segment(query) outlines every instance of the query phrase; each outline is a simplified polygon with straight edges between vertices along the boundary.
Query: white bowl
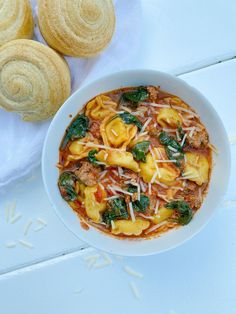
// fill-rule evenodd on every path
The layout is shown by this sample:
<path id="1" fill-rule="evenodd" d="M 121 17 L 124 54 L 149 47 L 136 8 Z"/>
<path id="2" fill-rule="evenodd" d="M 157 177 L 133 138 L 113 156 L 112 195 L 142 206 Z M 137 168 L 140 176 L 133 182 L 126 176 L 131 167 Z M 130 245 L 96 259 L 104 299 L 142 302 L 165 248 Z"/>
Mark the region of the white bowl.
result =
<path id="1" fill-rule="evenodd" d="M 46 190 L 50 200 L 57 214 L 65 225 L 71 231 L 82 240 L 88 243 L 92 246 L 110 253 L 129 256 L 138 256 L 154 254 L 173 248 L 191 238 L 203 228 L 216 211 L 217 206 L 219 205 L 226 190 L 230 172 L 230 152 L 228 140 L 224 127 L 218 115 L 213 107 L 206 98 L 195 89 L 180 79 L 165 73 L 149 70 L 130 70 L 111 74 L 93 82 L 74 93 L 65 103 L 56 114 L 49 128 L 44 145 L 42 160 L 42 166 L 43 178 Z M 103 233 L 90 225 L 88 232 L 82 228 L 78 217 L 62 198 L 57 186 L 58 172 L 56 165 L 58 161 L 58 149 L 62 138 L 67 127 L 71 121 L 71 114 L 73 118 L 86 102 L 98 94 L 115 89 L 127 86 L 139 86 L 141 85 L 159 85 L 163 90 L 180 97 L 192 107 L 196 110 L 209 133 L 211 143 L 218 148 L 219 154 L 213 156 L 213 169 L 208 193 L 202 206 L 188 225 L 181 227 L 177 230 L 173 230 L 153 239 L 144 240 L 120 240 Z"/>

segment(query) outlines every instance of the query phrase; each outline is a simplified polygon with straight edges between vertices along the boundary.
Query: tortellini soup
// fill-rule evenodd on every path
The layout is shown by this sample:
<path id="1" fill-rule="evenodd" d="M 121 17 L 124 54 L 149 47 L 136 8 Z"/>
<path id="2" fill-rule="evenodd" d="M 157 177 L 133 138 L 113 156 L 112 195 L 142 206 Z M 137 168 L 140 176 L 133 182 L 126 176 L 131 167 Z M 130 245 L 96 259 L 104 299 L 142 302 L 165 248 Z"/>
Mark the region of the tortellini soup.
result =
<path id="1" fill-rule="evenodd" d="M 209 186 L 212 164 L 212 152 L 214 148 L 210 143 L 208 134 L 197 113 L 190 106 L 177 96 L 169 94 L 154 86 L 141 86 L 119 89 L 101 94 L 88 101 L 73 120 L 66 130 L 60 146 L 58 167 L 59 171 L 58 187 L 62 197 L 78 215 L 82 226 L 89 228 L 94 227 L 112 236 L 120 238 L 151 238 L 172 229 L 189 224 L 201 206 Z"/>

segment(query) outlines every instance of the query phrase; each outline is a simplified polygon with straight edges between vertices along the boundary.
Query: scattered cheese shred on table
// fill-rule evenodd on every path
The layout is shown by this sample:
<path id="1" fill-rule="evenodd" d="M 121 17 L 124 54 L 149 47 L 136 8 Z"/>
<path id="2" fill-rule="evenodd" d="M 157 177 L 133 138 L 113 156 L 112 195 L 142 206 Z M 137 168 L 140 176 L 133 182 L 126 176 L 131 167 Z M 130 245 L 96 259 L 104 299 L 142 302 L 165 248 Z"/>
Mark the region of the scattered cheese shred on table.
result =
<path id="1" fill-rule="evenodd" d="M 143 274 L 140 273 L 136 271 L 130 267 L 128 266 L 124 266 L 123 268 L 125 272 L 132 276 L 139 278 L 143 278 Z"/>
<path id="2" fill-rule="evenodd" d="M 5 247 L 8 248 L 12 248 L 16 247 L 16 243 L 14 242 L 7 242 L 6 244 L 5 242 Z"/>
<path id="3" fill-rule="evenodd" d="M 39 225 L 39 227 L 35 228 L 34 231 L 37 232 L 42 230 L 43 229 L 47 226 L 47 222 L 41 218 L 37 218 L 36 220 Z"/>
<path id="4" fill-rule="evenodd" d="M 29 220 L 25 226 L 24 229 L 24 235 L 26 236 L 28 233 L 31 226 L 33 222 L 32 220 Z"/>
<path id="5" fill-rule="evenodd" d="M 134 296 L 136 299 L 140 299 L 140 294 L 138 289 L 135 283 L 133 282 L 131 282 L 129 283 Z"/>
<path id="6" fill-rule="evenodd" d="M 5 216 L 6 222 L 10 222 L 9 221 L 15 214 L 16 205 L 16 201 L 15 200 L 13 201 L 12 202 L 7 204 L 5 208 Z"/>
<path id="7" fill-rule="evenodd" d="M 13 224 L 17 222 L 17 221 L 21 219 L 22 215 L 21 213 L 17 213 L 16 215 L 11 218 L 10 223 Z"/>
<path id="8" fill-rule="evenodd" d="M 34 248 L 33 244 L 31 244 L 31 243 L 24 240 L 21 240 L 20 238 L 19 242 L 21 245 L 27 248 L 32 249 Z"/>

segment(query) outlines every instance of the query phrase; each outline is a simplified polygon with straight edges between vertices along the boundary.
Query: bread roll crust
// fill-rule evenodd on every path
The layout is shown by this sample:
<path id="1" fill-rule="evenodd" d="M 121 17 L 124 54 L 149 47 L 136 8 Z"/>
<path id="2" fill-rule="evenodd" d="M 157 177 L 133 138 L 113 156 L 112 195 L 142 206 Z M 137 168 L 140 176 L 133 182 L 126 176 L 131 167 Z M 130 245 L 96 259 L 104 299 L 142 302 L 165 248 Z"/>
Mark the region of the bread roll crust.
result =
<path id="1" fill-rule="evenodd" d="M 42 34 L 48 45 L 66 55 L 80 57 L 88 57 L 96 55 L 106 47 L 112 38 L 115 26 L 115 15 L 112 0 L 38 0 L 38 8 L 39 26 Z"/>
<path id="2" fill-rule="evenodd" d="M 70 95 L 71 87 L 70 72 L 66 61 L 52 49 L 40 43 L 31 40 L 23 39 L 19 39 L 9 42 L 0 48 L 0 106 L 8 111 L 14 111 L 20 114 L 25 121 L 40 121 L 48 118 L 54 115 L 59 108 Z"/>
<path id="3" fill-rule="evenodd" d="M 0 46 L 1 46 L 9 41 L 17 39 L 29 39 L 33 37 L 34 28 L 34 24 L 31 6 L 29 0 L 0 0 Z"/>

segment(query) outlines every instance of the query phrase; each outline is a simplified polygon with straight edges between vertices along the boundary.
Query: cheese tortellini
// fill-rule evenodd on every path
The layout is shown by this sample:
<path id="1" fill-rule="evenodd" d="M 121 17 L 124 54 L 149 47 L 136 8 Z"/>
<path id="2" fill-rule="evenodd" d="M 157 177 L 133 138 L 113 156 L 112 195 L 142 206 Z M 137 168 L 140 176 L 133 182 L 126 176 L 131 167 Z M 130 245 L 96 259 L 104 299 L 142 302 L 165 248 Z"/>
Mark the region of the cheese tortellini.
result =
<path id="1" fill-rule="evenodd" d="M 102 213 L 106 208 L 106 201 L 104 200 L 106 197 L 106 191 L 100 188 L 97 184 L 96 186 L 88 187 L 87 186 L 84 190 L 84 192 L 85 200 L 84 198 L 85 209 L 88 217 L 92 219 L 94 222 L 98 223 L 100 220 L 100 213 Z M 102 201 L 100 202 L 97 201 L 96 198 L 95 194 L 99 188 L 101 190 L 102 196 Z"/>
<path id="2" fill-rule="evenodd" d="M 176 127 L 182 124 L 182 120 L 177 110 L 175 110 L 171 108 L 162 108 L 158 114 L 157 119 L 158 124 L 163 127 Z"/>
<path id="3" fill-rule="evenodd" d="M 120 234 L 129 235 L 133 235 L 137 236 L 139 235 L 150 226 L 150 222 L 146 220 L 140 219 L 139 218 L 134 221 L 134 222 L 131 220 L 119 220 L 115 221 L 115 227 L 116 228 L 112 229 L 112 233 L 116 235 Z"/>
<path id="4" fill-rule="evenodd" d="M 125 149 L 133 138 L 134 138 L 137 132 L 137 126 L 136 126 L 132 124 L 128 124 L 124 123 L 122 119 L 118 116 L 109 116 L 103 120 L 100 127 L 100 131 L 103 141 L 105 145 L 123 149 Z"/>
<path id="5" fill-rule="evenodd" d="M 168 209 L 165 207 L 160 207 L 158 211 L 158 214 L 155 215 L 153 221 L 153 223 L 158 224 L 164 221 L 168 218 L 173 214 L 173 210 L 172 209 Z"/>
<path id="6" fill-rule="evenodd" d="M 101 96 L 98 96 L 87 104 L 85 114 L 87 115 L 86 116 L 90 117 L 95 120 L 101 120 L 105 118 L 106 116 L 111 114 L 112 109 L 115 110 L 117 106 L 117 104 L 116 103 L 112 101 L 110 97 L 103 95 L 99 95 Z"/>
<path id="7" fill-rule="evenodd" d="M 126 168 L 135 171 L 133 172 L 137 172 L 139 171 L 139 167 L 138 163 L 134 160 L 132 153 L 124 151 L 114 151 L 108 150 L 110 151 L 101 150 L 100 152 L 96 154 L 96 157 L 98 161 L 106 163 L 107 165 L 114 166 L 118 166 Z"/>
<path id="8" fill-rule="evenodd" d="M 186 158 L 186 161 L 184 169 L 184 174 L 188 177 L 190 181 L 195 181 L 198 185 L 202 185 L 204 183 L 208 182 L 209 172 L 209 168 L 210 168 L 208 160 L 203 154 L 193 152 L 189 152 L 185 154 Z"/>
<path id="9" fill-rule="evenodd" d="M 179 174 L 179 170 L 174 166 L 169 163 L 157 163 L 157 166 L 159 170 L 160 175 L 156 177 L 156 182 L 158 181 L 167 185 L 172 185 L 175 183 L 175 179 L 177 178 Z M 157 170 L 153 157 L 149 152 L 146 157 L 146 163 L 141 162 L 140 165 L 140 173 L 145 183 L 150 183 L 153 177 Z M 155 155 L 156 160 L 160 160 L 159 155 L 158 155 L 155 150 L 154 156 Z M 160 147 L 159 150 L 162 150 L 162 154 L 164 154 L 164 150 Z"/>
<path id="10" fill-rule="evenodd" d="M 87 146 L 81 143 L 85 142 L 84 143 L 91 141 L 90 140 L 89 138 L 85 138 L 83 139 L 75 140 L 70 144 L 69 149 L 70 154 L 67 156 L 67 160 L 70 161 L 74 161 L 79 160 L 83 158 L 88 156 L 89 151 L 94 148 L 92 148 Z M 99 142 L 96 140 L 94 140 L 94 143 L 96 144 Z"/>

